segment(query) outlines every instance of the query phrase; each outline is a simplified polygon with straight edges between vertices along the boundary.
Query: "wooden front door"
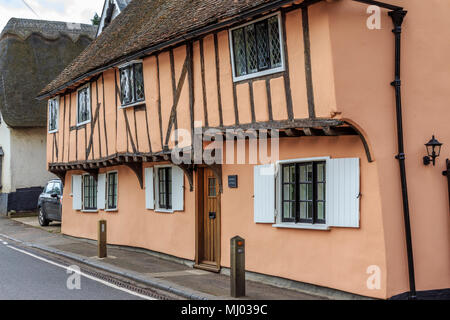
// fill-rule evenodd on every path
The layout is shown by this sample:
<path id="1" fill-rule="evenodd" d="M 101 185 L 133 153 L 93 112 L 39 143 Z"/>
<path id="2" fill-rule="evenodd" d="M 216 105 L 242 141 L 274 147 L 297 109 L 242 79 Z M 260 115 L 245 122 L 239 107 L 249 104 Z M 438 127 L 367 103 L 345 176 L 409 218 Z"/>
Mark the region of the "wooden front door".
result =
<path id="1" fill-rule="evenodd" d="M 220 268 L 220 195 L 219 182 L 212 170 L 206 168 L 202 168 L 198 170 L 198 228 L 197 267 L 213 271 L 218 271 Z"/>

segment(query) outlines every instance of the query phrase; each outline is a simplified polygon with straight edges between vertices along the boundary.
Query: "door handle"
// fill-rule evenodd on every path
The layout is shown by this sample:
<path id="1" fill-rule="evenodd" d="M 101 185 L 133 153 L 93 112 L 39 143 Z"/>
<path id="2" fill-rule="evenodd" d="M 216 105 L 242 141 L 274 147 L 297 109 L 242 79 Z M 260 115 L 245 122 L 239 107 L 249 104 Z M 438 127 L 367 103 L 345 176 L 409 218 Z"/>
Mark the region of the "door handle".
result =
<path id="1" fill-rule="evenodd" d="M 216 219 L 216 212 L 209 212 L 209 218 L 212 220 Z"/>

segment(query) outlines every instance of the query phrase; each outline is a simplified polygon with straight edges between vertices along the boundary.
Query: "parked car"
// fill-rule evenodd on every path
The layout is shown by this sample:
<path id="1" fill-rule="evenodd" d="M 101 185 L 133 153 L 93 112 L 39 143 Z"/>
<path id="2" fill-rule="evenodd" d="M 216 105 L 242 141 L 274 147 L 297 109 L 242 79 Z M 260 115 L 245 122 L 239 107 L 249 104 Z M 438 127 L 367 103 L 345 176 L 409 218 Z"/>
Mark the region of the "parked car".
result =
<path id="1" fill-rule="evenodd" d="M 38 205 L 39 214 L 38 216 L 39 224 L 42 226 L 48 226 L 50 222 L 55 221 L 62 221 L 62 207 L 63 185 L 61 180 L 56 179 L 48 182 L 43 191 L 39 196 Z"/>

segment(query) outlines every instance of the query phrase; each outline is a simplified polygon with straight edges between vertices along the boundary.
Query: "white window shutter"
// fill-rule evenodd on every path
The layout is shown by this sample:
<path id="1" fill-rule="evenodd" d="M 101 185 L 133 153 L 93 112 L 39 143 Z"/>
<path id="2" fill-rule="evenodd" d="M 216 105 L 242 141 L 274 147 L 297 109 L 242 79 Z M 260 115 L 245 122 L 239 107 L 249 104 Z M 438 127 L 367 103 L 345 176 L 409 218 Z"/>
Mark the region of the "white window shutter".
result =
<path id="1" fill-rule="evenodd" d="M 97 208 L 100 210 L 104 210 L 106 206 L 106 174 L 100 174 L 98 175 L 97 194 Z"/>
<path id="2" fill-rule="evenodd" d="M 172 167 L 172 207 L 173 211 L 184 211 L 184 173 L 182 169 L 178 167 Z"/>
<path id="3" fill-rule="evenodd" d="M 154 197 L 154 168 L 152 167 L 150 168 L 145 168 L 145 188 L 146 208 L 152 210 L 156 209 L 155 208 Z"/>
<path id="4" fill-rule="evenodd" d="M 72 185 L 73 191 L 72 189 L 73 197 L 73 209 L 76 210 L 81 210 L 82 208 L 82 179 L 81 175 L 72 175 Z"/>
<path id="5" fill-rule="evenodd" d="M 359 228 L 360 224 L 360 162 L 358 158 L 349 158 L 345 159 L 331 159 L 327 160 L 326 175 L 326 217 L 327 225 L 333 227 L 340 227 Z"/>
<path id="6" fill-rule="evenodd" d="M 275 219 L 275 166 L 271 164 L 269 165 L 254 166 L 254 223 L 268 223 L 273 224 Z"/>

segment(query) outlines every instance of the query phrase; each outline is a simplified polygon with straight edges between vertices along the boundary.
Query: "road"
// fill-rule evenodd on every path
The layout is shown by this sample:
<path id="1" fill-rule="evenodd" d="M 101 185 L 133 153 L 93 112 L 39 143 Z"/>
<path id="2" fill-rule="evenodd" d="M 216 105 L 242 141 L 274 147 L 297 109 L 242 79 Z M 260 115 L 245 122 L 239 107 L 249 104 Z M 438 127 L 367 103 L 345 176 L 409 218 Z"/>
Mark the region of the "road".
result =
<path id="1" fill-rule="evenodd" d="M 87 274 L 75 272 L 67 266 L 59 263 L 15 245 L 9 243 L 3 239 L 0 239 L 0 300 L 89 300 L 132 300 L 153 299 L 107 282 Z"/>

